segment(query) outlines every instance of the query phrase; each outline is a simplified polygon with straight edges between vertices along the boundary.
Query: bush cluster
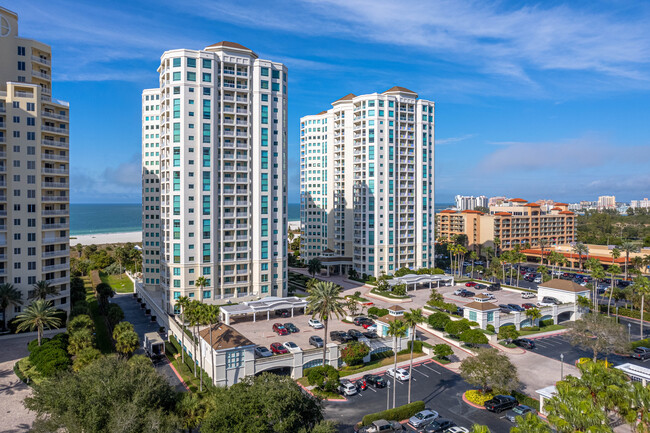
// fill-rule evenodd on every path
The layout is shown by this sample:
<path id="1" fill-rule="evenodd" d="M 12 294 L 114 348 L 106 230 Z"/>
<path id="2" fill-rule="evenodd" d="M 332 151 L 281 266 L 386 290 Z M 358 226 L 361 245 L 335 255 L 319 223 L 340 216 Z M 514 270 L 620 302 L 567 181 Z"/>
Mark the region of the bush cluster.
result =
<path id="1" fill-rule="evenodd" d="M 547 319 L 539 322 L 539 326 L 542 327 L 544 327 L 554 325 L 554 323 L 553 319 Z"/>
<path id="2" fill-rule="evenodd" d="M 470 325 L 468 319 L 461 319 L 463 320 L 450 321 L 446 324 L 444 329 L 446 333 L 456 338 L 460 338 L 461 334 L 466 331 L 470 329 Z"/>
<path id="3" fill-rule="evenodd" d="M 38 346 L 37 340 L 31 342 L 28 346 L 30 350 L 29 360 L 32 366 L 40 373 L 44 376 L 50 377 L 61 371 L 67 370 L 71 362 L 67 352 L 68 340 L 67 334 L 58 334 L 51 339 L 42 339 L 42 346 Z"/>
<path id="4" fill-rule="evenodd" d="M 646 339 L 636 341 L 631 343 L 631 348 L 632 350 L 638 347 L 650 347 L 650 338 L 646 338 Z"/>
<path id="5" fill-rule="evenodd" d="M 391 357 L 395 354 L 392 350 L 386 350 L 388 351 L 384 351 L 376 353 L 371 354 L 371 361 L 374 361 Z"/>
<path id="6" fill-rule="evenodd" d="M 421 341 L 416 340 L 414 346 L 414 353 L 417 352 L 419 353 L 423 351 L 422 350 L 423 342 Z M 411 350 L 411 345 L 412 343 L 409 339 L 407 346 L 407 348 L 398 352 L 398 355 L 406 354 L 410 354 Z"/>
<path id="7" fill-rule="evenodd" d="M 466 399 L 472 403 L 482 406 L 484 405 L 484 403 L 495 396 L 491 393 L 483 393 L 478 390 L 468 390 L 465 394 Z"/>
<path id="8" fill-rule="evenodd" d="M 423 401 L 417 401 L 396 408 L 363 416 L 362 423 L 364 426 L 369 425 L 374 421 L 382 419 L 400 421 L 408 418 L 425 409 L 425 405 Z"/>
<path id="9" fill-rule="evenodd" d="M 358 341 L 354 341 L 342 349 L 341 353 L 341 357 L 344 362 L 349 366 L 359 365 L 363 363 L 363 358 L 369 354 L 370 350 L 368 346 Z"/>
<path id="10" fill-rule="evenodd" d="M 539 400 L 537 400 L 520 392 L 516 391 L 512 391 L 512 396 L 516 398 L 519 403 L 520 404 L 528 406 L 533 408 L 538 411 L 539 411 L 540 407 L 540 403 Z"/>
<path id="11" fill-rule="evenodd" d="M 305 371 L 305 375 L 310 385 L 313 385 L 326 392 L 335 392 L 338 388 L 340 376 L 339 371 L 329 364 L 324 366 L 321 366 L 310 368 Z"/>
<path id="12" fill-rule="evenodd" d="M 494 333 L 496 332 L 495 329 L 494 325 L 490 324 L 489 323 L 486 327 L 486 330 L 489 332 Z"/>
<path id="13" fill-rule="evenodd" d="M 368 315 L 374 316 L 377 317 L 382 317 L 388 314 L 389 313 L 387 309 L 383 308 L 374 307 L 370 307 L 368 310 Z"/>
<path id="14" fill-rule="evenodd" d="M 444 330 L 446 326 L 451 320 L 448 315 L 442 312 L 438 312 L 431 314 L 428 318 L 428 324 L 433 328 L 439 330 Z"/>

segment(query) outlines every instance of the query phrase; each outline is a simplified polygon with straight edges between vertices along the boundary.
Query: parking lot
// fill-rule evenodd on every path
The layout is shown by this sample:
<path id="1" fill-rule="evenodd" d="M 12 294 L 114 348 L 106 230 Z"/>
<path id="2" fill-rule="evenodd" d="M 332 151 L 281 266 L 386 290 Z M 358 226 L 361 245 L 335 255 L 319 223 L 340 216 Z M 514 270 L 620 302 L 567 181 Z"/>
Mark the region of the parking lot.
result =
<path id="1" fill-rule="evenodd" d="M 291 341 L 304 350 L 315 347 L 310 345 L 308 341 L 310 336 L 317 335 L 324 339 L 324 329 L 314 329 L 307 324 L 312 315 L 302 313 L 302 309 L 295 309 L 293 317 L 287 317 L 285 318 L 277 316 L 272 312 L 270 315 L 270 320 L 266 320 L 266 315 L 259 314 L 255 323 L 253 322 L 252 317 L 244 319 L 239 317 L 231 322 L 236 329 L 257 345 L 268 347 L 275 342 L 283 343 Z M 362 327 L 351 324 L 345 323 L 335 318 L 328 321 L 328 334 L 332 331 L 347 331 L 353 329 L 364 331 Z M 272 328 L 275 323 L 283 324 L 288 323 L 292 323 L 299 329 L 298 333 L 281 336 L 274 332 Z"/>
<path id="2" fill-rule="evenodd" d="M 481 290 L 476 287 L 466 287 L 464 283 L 460 285 L 440 287 L 438 290 L 443 296 L 446 302 L 452 302 L 459 306 L 462 306 L 473 301 L 473 297 L 463 297 L 453 294 L 454 291 L 460 288 L 464 288 L 476 294 L 483 293 L 494 296 L 495 299 L 491 300 L 490 302 L 497 305 L 502 304 L 507 304 L 511 303 L 519 305 L 523 303 L 528 303 L 537 304 L 537 297 L 526 299 L 522 297 L 521 292 L 502 289 L 497 291 L 490 292 L 485 289 Z"/>
<path id="3" fill-rule="evenodd" d="M 421 400 L 425 402 L 426 407 L 438 412 L 442 418 L 450 419 L 460 426 L 470 428 L 476 423 L 488 426 L 492 432 L 507 432 L 512 426 L 504 417 L 505 413 L 497 414 L 475 408 L 462 401 L 462 395 L 466 390 L 473 389 L 460 376 L 431 361 L 414 366 L 413 371 L 411 401 Z M 384 379 L 391 383 L 389 387 L 381 389 L 368 388 L 355 396 L 348 397 L 346 402 L 325 402 L 325 415 L 327 419 L 339 421 L 339 432 L 354 432 L 353 426 L 362 419 L 365 415 L 385 410 L 387 406 L 387 398 L 392 408 L 393 378 L 384 374 Z M 407 404 L 408 382 L 402 382 L 398 380 L 396 386 L 396 406 Z M 398 365 L 408 369 L 408 363 Z"/>

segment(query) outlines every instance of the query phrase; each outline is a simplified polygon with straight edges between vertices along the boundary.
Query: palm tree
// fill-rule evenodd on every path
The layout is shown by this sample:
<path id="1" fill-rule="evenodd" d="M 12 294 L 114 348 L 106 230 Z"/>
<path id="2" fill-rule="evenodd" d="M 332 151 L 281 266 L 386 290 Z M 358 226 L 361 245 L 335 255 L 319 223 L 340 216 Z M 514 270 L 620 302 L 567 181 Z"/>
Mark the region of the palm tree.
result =
<path id="1" fill-rule="evenodd" d="M 645 263 L 644 259 L 640 256 L 636 256 L 631 259 L 631 263 L 634 269 L 637 269 L 642 273 L 644 263 Z"/>
<path id="2" fill-rule="evenodd" d="M 532 326 L 535 326 L 535 322 L 542 318 L 542 314 L 541 312 L 538 308 L 534 307 L 530 308 L 525 311 L 526 316 L 531 320 Z"/>
<path id="3" fill-rule="evenodd" d="M 484 248 L 486 260 L 486 268 L 489 268 L 490 264 L 490 258 L 493 257 L 494 253 L 494 248 L 489 246 Z"/>
<path id="4" fill-rule="evenodd" d="M 46 281 L 42 280 L 37 282 L 33 285 L 33 289 L 34 289 L 30 295 L 30 299 L 39 299 L 44 300 L 49 295 L 57 295 L 60 291 L 55 287 L 51 285 Z"/>
<path id="5" fill-rule="evenodd" d="M 125 330 L 117 335 L 114 335 L 115 342 L 115 346 L 116 350 L 122 354 L 127 359 L 139 346 L 139 338 L 137 333 L 132 329 L 128 330 Z"/>
<path id="6" fill-rule="evenodd" d="M 322 266 L 320 260 L 316 258 L 313 258 L 309 260 L 308 265 L 308 271 L 310 275 L 311 275 L 313 279 L 317 273 L 320 273 Z"/>
<path id="7" fill-rule="evenodd" d="M 472 428 L 469 433 L 491 433 L 490 429 L 486 426 L 477 424 L 473 424 Z"/>
<path id="8" fill-rule="evenodd" d="M 41 346 L 44 328 L 50 329 L 57 328 L 61 325 L 61 320 L 58 316 L 57 310 L 53 307 L 51 302 L 45 300 L 37 299 L 28 306 L 25 311 L 17 316 L 17 324 L 18 322 L 17 332 L 28 330 L 32 331 L 37 330 L 38 341 L 38 345 Z"/>
<path id="9" fill-rule="evenodd" d="M 579 255 L 579 269 L 582 270 L 582 256 L 584 255 L 588 255 L 589 251 L 587 245 L 581 242 L 577 242 L 574 246 L 573 248 L 573 252 Z"/>
<path id="10" fill-rule="evenodd" d="M 477 258 L 478 260 L 478 256 L 476 252 L 475 251 L 471 251 L 469 256 L 472 264 L 471 267 L 471 276 L 474 277 L 474 263 Z"/>
<path id="11" fill-rule="evenodd" d="M 344 306 L 345 302 L 340 295 L 341 291 L 341 287 L 329 281 L 320 281 L 309 290 L 308 295 L 306 299 L 308 304 L 306 309 L 307 313 L 317 318 L 324 323 L 324 337 L 322 365 L 326 366 L 326 358 L 328 331 L 328 322 L 330 317 L 335 317 L 339 318 L 345 314 Z"/>
<path id="12" fill-rule="evenodd" d="M 412 375 L 414 344 L 416 333 L 416 326 L 421 323 L 425 322 L 426 319 L 423 314 L 422 309 L 410 309 L 410 311 L 404 314 L 404 322 L 407 327 L 411 328 L 411 342 L 410 361 L 409 376 Z M 411 380 L 409 380 L 408 393 L 408 403 L 412 402 L 411 401 Z"/>
<path id="13" fill-rule="evenodd" d="M 639 248 L 636 243 L 630 242 L 625 242 L 621 245 L 620 249 L 626 254 L 625 262 L 624 267 L 625 265 L 625 280 L 628 280 L 629 276 L 628 269 L 628 265 L 630 261 L 629 256 L 630 258 L 630 253 L 637 252 L 638 252 Z"/>
<path id="14" fill-rule="evenodd" d="M 195 300 L 191 301 L 186 313 L 187 317 L 190 327 L 194 327 L 194 332 L 192 332 L 193 354 L 194 377 L 197 378 L 197 368 L 196 370 L 197 362 L 197 344 L 198 326 L 202 323 L 201 312 L 201 302 Z"/>
<path id="15" fill-rule="evenodd" d="M 320 280 L 319 280 L 315 278 L 312 278 L 308 280 L 306 284 L 306 290 L 308 291 L 316 285 Z"/>
<path id="16" fill-rule="evenodd" d="M 621 269 L 618 265 L 614 264 L 608 267 L 608 272 L 610 273 L 611 279 L 611 286 L 609 292 L 609 296 L 607 312 L 608 316 L 610 316 L 610 310 L 611 302 L 614 290 L 614 286 L 615 276 L 620 274 L 621 273 Z"/>
<path id="17" fill-rule="evenodd" d="M 393 382 L 393 408 L 397 407 L 396 406 L 396 393 L 397 361 L 397 354 L 398 350 L 397 344 L 398 338 L 401 338 L 405 336 L 407 332 L 407 326 L 401 319 L 397 319 L 389 323 L 387 334 L 393 337 L 394 341 L 393 348 L 394 355 Z"/>
<path id="18" fill-rule="evenodd" d="M 2 318 L 2 329 L 5 330 L 6 328 L 6 309 L 11 305 L 22 305 L 22 293 L 13 287 L 13 284 L 5 283 L 0 285 L 0 308 L 2 311 L 3 320 Z"/>
<path id="19" fill-rule="evenodd" d="M 495 253 L 498 257 L 499 254 L 499 250 L 501 245 L 501 241 L 499 237 L 494 237 L 493 241 L 495 248 Z"/>
<path id="20" fill-rule="evenodd" d="M 538 272 L 540 273 L 542 282 L 545 282 L 544 278 L 547 277 L 548 271 L 548 270 L 547 266 L 543 265 L 540 265 L 537 269 Z"/>
<path id="21" fill-rule="evenodd" d="M 643 339 L 644 335 L 643 327 L 644 323 L 644 304 L 645 296 L 650 295 L 650 282 L 647 277 L 640 276 L 635 278 L 633 285 L 631 287 L 634 292 L 641 296 L 640 326 L 640 331 L 641 339 Z"/>
<path id="22" fill-rule="evenodd" d="M 207 279 L 203 276 L 199 276 L 195 281 L 195 285 L 199 291 L 199 296 L 201 296 L 201 300 L 203 297 L 203 290 L 204 288 L 207 284 Z"/>
<path id="23" fill-rule="evenodd" d="M 213 341 L 212 332 L 214 324 L 218 323 L 219 319 L 219 313 L 220 309 L 218 305 L 214 305 L 204 304 L 204 318 L 207 322 L 210 327 L 210 346 L 211 350 L 210 357 L 211 355 L 212 374 L 213 381 L 216 373 L 215 370 L 215 365 L 213 353 Z"/>
<path id="24" fill-rule="evenodd" d="M 544 263 L 544 254 L 545 250 L 548 245 L 548 241 L 544 238 L 541 238 L 538 243 L 540 247 L 541 251 L 541 255 L 540 264 L 543 265 Z"/>
<path id="25" fill-rule="evenodd" d="M 532 413 L 528 413 L 525 417 L 518 416 L 515 418 L 516 422 L 516 426 L 510 429 L 510 433 L 551 433 L 551 429 L 549 425 L 545 422 L 536 414 Z"/>
<path id="26" fill-rule="evenodd" d="M 595 280 L 592 284 L 592 299 L 595 311 L 597 308 L 597 290 L 598 282 L 605 278 L 605 273 L 603 268 L 599 260 L 592 257 L 586 260 L 585 266 L 590 272 L 591 277 Z"/>
<path id="27" fill-rule="evenodd" d="M 187 296 L 183 296 L 176 300 L 176 305 L 180 308 L 180 312 L 182 328 L 183 332 L 181 338 L 182 339 L 181 346 L 182 344 L 181 351 L 181 355 L 182 361 L 184 364 L 185 343 L 184 345 L 185 333 L 185 315 L 186 311 L 190 305 L 190 300 Z"/>

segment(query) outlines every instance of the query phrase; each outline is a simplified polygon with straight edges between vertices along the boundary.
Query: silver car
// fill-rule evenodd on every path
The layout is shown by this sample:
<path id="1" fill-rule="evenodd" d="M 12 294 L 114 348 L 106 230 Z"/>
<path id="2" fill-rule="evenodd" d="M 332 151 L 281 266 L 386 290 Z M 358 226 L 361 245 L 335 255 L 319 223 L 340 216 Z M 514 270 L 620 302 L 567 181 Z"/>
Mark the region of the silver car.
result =
<path id="1" fill-rule="evenodd" d="M 256 346 L 254 350 L 256 356 L 261 358 L 274 356 L 273 355 L 273 353 L 267 348 L 263 346 Z"/>
<path id="2" fill-rule="evenodd" d="M 417 413 L 408 420 L 408 425 L 416 429 L 421 426 L 426 424 L 437 418 L 438 418 L 439 414 L 435 411 L 430 410 L 426 409 Z"/>

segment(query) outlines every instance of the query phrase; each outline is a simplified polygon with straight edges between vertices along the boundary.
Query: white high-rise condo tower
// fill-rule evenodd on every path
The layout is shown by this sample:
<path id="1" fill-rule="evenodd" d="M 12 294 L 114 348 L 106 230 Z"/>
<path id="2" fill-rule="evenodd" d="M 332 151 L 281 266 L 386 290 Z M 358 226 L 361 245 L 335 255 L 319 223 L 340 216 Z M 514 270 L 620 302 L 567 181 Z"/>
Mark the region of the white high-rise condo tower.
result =
<path id="1" fill-rule="evenodd" d="M 357 96 L 350 94 L 332 103 L 333 108 L 301 119 L 301 257 L 306 261 L 317 257 L 328 272 L 350 273 L 351 268 L 359 274 L 378 276 L 382 273 L 392 274 L 401 267 L 415 269 L 434 266 L 434 102 L 419 99 L 416 93 L 402 87 L 394 87 L 384 92 Z"/>
<path id="2" fill-rule="evenodd" d="M 50 47 L 38 41 L 18 37 L 18 15 L 0 7 L 0 284 L 9 283 L 22 293 L 22 305 L 11 305 L 7 308 L 5 320 L 11 319 L 29 304 L 30 293 L 37 281 L 46 281 L 58 290 L 58 294 L 47 296 L 56 308 L 69 310 L 70 283 L 69 268 L 69 103 L 52 98 L 52 59 Z"/>
<path id="3" fill-rule="evenodd" d="M 142 97 L 143 111 L 143 281 L 146 286 L 162 288 L 164 307 L 171 313 L 178 310 L 175 300 L 183 296 L 209 303 L 239 302 L 270 296 L 286 296 L 287 284 L 286 244 L 287 226 L 287 68 L 281 63 L 261 59 L 251 50 L 239 44 L 223 41 L 200 50 L 183 49 L 167 51 L 162 55 L 159 69 L 159 88 L 145 90 Z"/>

